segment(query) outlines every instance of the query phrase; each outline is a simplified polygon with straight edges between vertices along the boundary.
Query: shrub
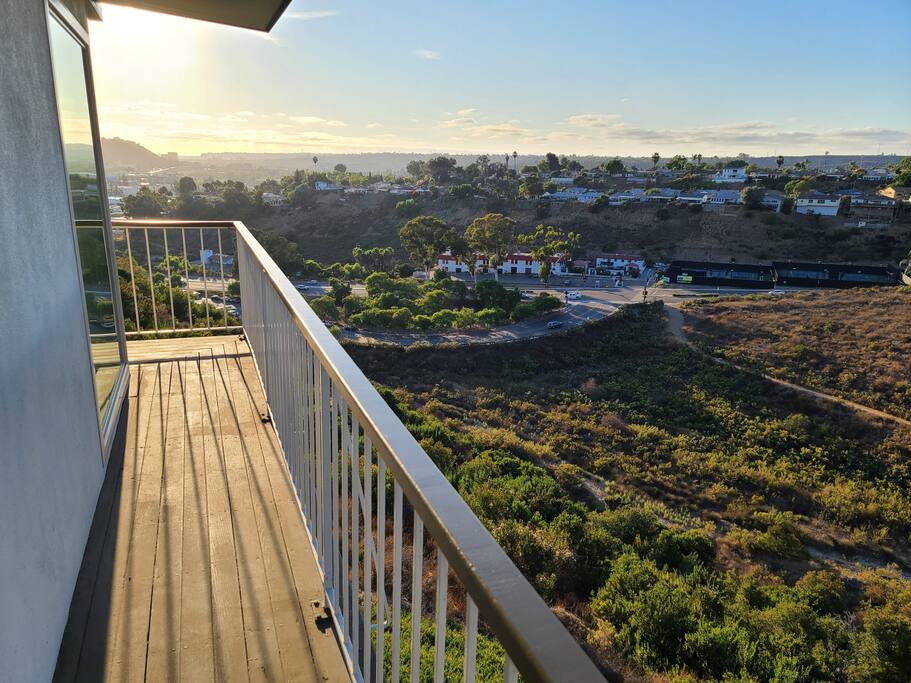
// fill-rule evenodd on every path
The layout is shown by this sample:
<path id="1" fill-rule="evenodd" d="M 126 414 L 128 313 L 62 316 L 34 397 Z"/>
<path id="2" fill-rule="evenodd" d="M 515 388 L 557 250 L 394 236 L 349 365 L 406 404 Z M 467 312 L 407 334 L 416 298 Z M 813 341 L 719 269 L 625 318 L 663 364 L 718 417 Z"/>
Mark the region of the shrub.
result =
<path id="1" fill-rule="evenodd" d="M 321 320 L 328 321 L 336 320 L 341 317 L 333 297 L 329 295 L 325 295 L 311 300 L 309 304 L 312 309 Z"/>
<path id="2" fill-rule="evenodd" d="M 431 317 L 433 326 L 439 328 L 447 328 L 452 326 L 457 317 L 456 311 L 449 309 L 445 309 L 436 312 Z"/>
<path id="3" fill-rule="evenodd" d="M 828 570 L 807 571 L 795 584 L 795 591 L 798 597 L 808 604 L 820 614 L 836 614 L 842 612 L 844 608 L 844 584 L 835 572 Z"/>
<path id="4" fill-rule="evenodd" d="M 497 325 L 502 323 L 508 319 L 508 314 L 501 308 L 485 308 L 477 311 L 477 319 L 481 324 L 489 326 Z"/>

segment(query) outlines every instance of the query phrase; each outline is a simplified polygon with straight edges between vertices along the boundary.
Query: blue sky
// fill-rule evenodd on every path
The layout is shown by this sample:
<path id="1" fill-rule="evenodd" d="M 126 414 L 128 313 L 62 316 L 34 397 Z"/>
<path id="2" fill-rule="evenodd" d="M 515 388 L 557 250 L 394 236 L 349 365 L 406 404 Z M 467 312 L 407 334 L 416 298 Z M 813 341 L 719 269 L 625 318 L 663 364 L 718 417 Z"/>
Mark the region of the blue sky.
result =
<path id="1" fill-rule="evenodd" d="M 92 26 L 93 57 L 103 135 L 135 139 L 157 152 L 254 151 L 412 151 L 628 154 L 713 154 L 911 153 L 911 85 L 906 76 L 911 59 L 911 2 L 906 0 L 858 2 L 811 0 L 751 3 L 728 1 L 572 2 L 303 2 L 296 0 L 269 35 L 104 5 L 104 22 Z"/>

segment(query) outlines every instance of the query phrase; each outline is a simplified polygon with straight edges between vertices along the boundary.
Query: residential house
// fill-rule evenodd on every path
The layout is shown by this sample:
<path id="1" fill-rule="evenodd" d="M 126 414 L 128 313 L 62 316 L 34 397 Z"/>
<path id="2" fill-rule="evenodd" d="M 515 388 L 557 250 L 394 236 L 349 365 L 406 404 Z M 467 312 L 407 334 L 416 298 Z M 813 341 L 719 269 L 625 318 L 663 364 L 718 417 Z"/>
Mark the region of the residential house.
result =
<path id="1" fill-rule="evenodd" d="M 269 192 L 262 192 L 262 203 L 267 206 L 276 207 L 282 206 L 285 202 L 283 196 L 281 195 Z"/>
<path id="2" fill-rule="evenodd" d="M 234 256 L 215 252 L 211 249 L 204 249 L 200 251 L 200 262 L 208 268 L 212 267 L 217 268 L 223 267 L 227 268 L 234 265 Z"/>
<path id="3" fill-rule="evenodd" d="M 775 190 L 766 190 L 765 194 L 760 202 L 760 205 L 775 212 L 780 212 L 784 203 L 786 196 L 783 192 Z"/>
<path id="4" fill-rule="evenodd" d="M 897 204 L 895 200 L 889 197 L 878 194 L 865 193 L 859 190 L 850 190 L 845 194 L 850 197 L 849 214 L 857 223 L 859 227 L 867 227 L 871 224 L 876 225 L 890 224 L 894 221 L 897 209 Z"/>
<path id="5" fill-rule="evenodd" d="M 707 192 L 707 203 L 712 206 L 720 207 L 726 205 L 741 204 L 741 196 L 740 191 L 728 189 L 720 189 Z"/>
<path id="6" fill-rule="evenodd" d="M 712 181 L 719 184 L 724 184 L 728 183 L 741 184 L 745 182 L 748 175 L 744 167 L 737 168 L 725 168 L 720 170 L 712 177 Z"/>
<path id="7" fill-rule="evenodd" d="M 671 188 L 655 188 L 645 191 L 645 201 L 655 203 L 668 203 L 676 199 L 679 195 L 681 191 Z"/>
<path id="8" fill-rule="evenodd" d="M 628 272 L 632 269 L 638 270 L 640 273 L 645 267 L 645 259 L 641 255 L 613 253 L 611 254 L 604 254 L 593 257 L 594 262 L 596 267 L 608 268 L 614 270 L 620 270 Z"/>
<path id="9" fill-rule="evenodd" d="M 675 200 L 679 203 L 690 204 L 701 204 L 706 203 L 710 192 L 714 193 L 715 190 L 696 189 L 694 190 L 681 191 Z"/>
<path id="10" fill-rule="evenodd" d="M 336 184 L 328 181 L 314 181 L 314 189 L 319 192 L 326 192 L 339 191 L 343 189 Z"/>
<path id="11" fill-rule="evenodd" d="M 864 173 L 861 177 L 864 181 L 881 183 L 885 183 L 895 179 L 895 174 L 887 169 L 883 168 L 876 168 L 864 172 Z"/>
<path id="12" fill-rule="evenodd" d="M 812 214 L 830 216 L 837 216 L 840 206 L 840 195 L 827 194 L 815 192 L 810 192 L 799 195 L 794 204 L 794 212 L 801 214 Z"/>
<path id="13" fill-rule="evenodd" d="M 609 203 L 612 205 L 618 205 L 630 202 L 637 202 L 646 201 L 647 199 L 646 191 L 641 188 L 633 188 L 626 190 L 616 191 L 609 196 Z"/>

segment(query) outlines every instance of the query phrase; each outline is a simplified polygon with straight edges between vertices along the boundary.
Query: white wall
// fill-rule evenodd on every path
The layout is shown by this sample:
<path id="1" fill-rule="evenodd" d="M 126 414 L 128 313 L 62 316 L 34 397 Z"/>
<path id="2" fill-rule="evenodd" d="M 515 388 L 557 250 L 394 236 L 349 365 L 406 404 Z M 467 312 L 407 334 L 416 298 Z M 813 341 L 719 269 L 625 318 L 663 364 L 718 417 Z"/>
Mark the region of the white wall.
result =
<path id="1" fill-rule="evenodd" d="M 5 22 L 0 68 L 0 355 L 0 681 L 49 681 L 52 676 L 73 590 L 103 476 L 100 441 L 74 241 L 56 113 L 44 3 L 39 0 L 0 0 L 0 14 Z"/>

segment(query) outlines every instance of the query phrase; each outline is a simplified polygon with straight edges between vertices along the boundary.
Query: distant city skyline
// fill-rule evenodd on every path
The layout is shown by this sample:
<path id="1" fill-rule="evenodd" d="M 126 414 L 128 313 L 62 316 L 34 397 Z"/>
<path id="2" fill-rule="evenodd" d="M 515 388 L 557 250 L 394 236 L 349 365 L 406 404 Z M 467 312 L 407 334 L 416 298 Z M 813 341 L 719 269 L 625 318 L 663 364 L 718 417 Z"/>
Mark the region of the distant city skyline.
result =
<path id="1" fill-rule="evenodd" d="M 911 58 L 911 3 L 899 0 L 855 5 L 841 0 L 743 5 L 705 0 L 697 3 L 654 2 L 638 6 L 594 1 L 536 8 L 512 2 L 430 6 L 413 3 L 294 2 L 269 35 L 105 5 L 102 22 L 92 24 L 93 60 L 102 135 L 135 140 L 157 153 L 250 152 L 408 152 L 560 154 L 663 156 L 700 153 L 706 155 L 911 154 L 911 87 L 902 75 Z"/>

